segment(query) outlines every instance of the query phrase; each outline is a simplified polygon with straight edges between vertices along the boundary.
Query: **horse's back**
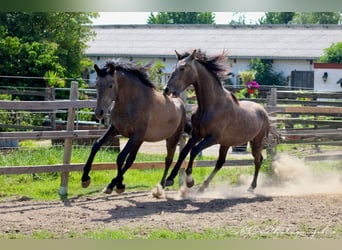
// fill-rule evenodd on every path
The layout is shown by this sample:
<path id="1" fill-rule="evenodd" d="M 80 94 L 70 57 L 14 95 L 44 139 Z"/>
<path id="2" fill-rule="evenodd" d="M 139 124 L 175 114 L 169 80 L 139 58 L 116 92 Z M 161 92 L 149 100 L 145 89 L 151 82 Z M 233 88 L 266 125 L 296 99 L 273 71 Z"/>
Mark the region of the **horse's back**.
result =
<path id="1" fill-rule="evenodd" d="M 239 105 L 242 110 L 242 115 L 245 113 L 247 115 L 257 114 L 263 118 L 268 121 L 268 114 L 265 108 L 261 104 L 251 101 L 245 100 L 239 102 Z"/>
<path id="2" fill-rule="evenodd" d="M 157 92 L 151 106 L 151 110 L 149 116 L 148 127 L 145 136 L 145 141 L 157 141 L 165 139 L 170 137 L 178 131 L 176 130 L 183 130 L 185 125 L 186 117 L 186 113 L 185 106 L 182 100 L 178 98 L 173 98 L 162 94 Z"/>

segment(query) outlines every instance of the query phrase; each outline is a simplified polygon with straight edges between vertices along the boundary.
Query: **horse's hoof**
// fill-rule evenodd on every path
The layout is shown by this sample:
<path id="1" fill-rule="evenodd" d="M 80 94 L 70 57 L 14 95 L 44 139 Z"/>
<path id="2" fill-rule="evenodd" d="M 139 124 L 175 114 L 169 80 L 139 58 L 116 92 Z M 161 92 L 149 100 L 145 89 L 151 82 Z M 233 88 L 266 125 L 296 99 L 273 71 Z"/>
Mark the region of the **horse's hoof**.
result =
<path id="1" fill-rule="evenodd" d="M 205 187 L 201 186 L 198 190 L 198 193 L 204 193 Z"/>
<path id="2" fill-rule="evenodd" d="M 194 180 L 192 177 L 193 176 L 187 176 L 186 179 L 186 184 L 188 188 L 192 188 L 190 187 L 194 186 L 195 181 Z"/>
<path id="3" fill-rule="evenodd" d="M 89 179 L 90 180 L 82 181 L 81 184 L 83 188 L 87 188 L 90 184 L 91 180 Z"/>
<path id="4" fill-rule="evenodd" d="M 105 187 L 102 192 L 106 194 L 111 194 L 113 190 L 111 188 L 107 187 Z"/>
<path id="5" fill-rule="evenodd" d="M 125 192 L 125 185 L 123 184 L 118 184 L 116 187 L 116 192 L 117 194 L 121 194 L 121 193 Z"/>
<path id="6" fill-rule="evenodd" d="M 173 186 L 174 182 L 174 180 L 166 180 L 165 183 L 164 187 L 165 185 L 165 187 L 168 186 Z"/>
<path id="7" fill-rule="evenodd" d="M 116 192 L 117 194 L 121 194 L 125 192 L 125 188 L 119 189 L 120 188 L 116 188 Z"/>
<path id="8" fill-rule="evenodd" d="M 90 185 L 91 179 L 89 176 L 82 176 L 81 180 L 81 184 L 83 188 L 86 188 Z"/>
<path id="9" fill-rule="evenodd" d="M 250 186 L 247 191 L 250 193 L 254 193 L 254 188 L 251 186 Z"/>
<path id="10" fill-rule="evenodd" d="M 186 183 L 187 187 L 190 188 L 193 186 L 194 186 L 194 180 L 191 181 Z"/>
<path id="11" fill-rule="evenodd" d="M 185 178 L 186 185 L 189 189 L 190 188 L 195 184 L 195 181 L 193 177 L 192 179 L 192 175 L 187 175 Z"/>

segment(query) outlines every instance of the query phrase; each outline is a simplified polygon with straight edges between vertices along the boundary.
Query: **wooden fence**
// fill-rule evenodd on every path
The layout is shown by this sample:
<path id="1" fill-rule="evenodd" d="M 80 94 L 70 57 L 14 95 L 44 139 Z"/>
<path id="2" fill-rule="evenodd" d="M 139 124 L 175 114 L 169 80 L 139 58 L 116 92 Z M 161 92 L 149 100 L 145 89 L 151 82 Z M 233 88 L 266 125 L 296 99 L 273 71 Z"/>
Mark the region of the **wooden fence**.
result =
<path id="1" fill-rule="evenodd" d="M 342 145 L 342 93 L 322 93 L 295 91 L 271 91 L 270 100 L 270 104 L 267 108 L 270 113 L 276 113 L 277 115 L 275 121 L 279 131 L 282 136 L 281 141 L 283 143 L 306 143 L 320 145 Z"/>
<path id="2" fill-rule="evenodd" d="M 342 131 L 341 127 L 342 107 L 341 103 L 334 99 L 341 99 L 342 93 L 330 94 L 326 93 L 322 94 L 305 92 L 297 92 L 279 91 L 272 89 L 268 94 L 266 98 L 255 99 L 254 101 L 263 103 L 266 107 L 281 136 L 281 143 L 333 144 L 338 145 L 342 145 Z M 64 153 L 63 164 L 42 166 L 22 166 L 0 167 L 0 174 L 25 174 L 55 172 L 61 172 L 61 181 L 60 194 L 63 195 L 67 194 L 68 184 L 68 174 L 72 171 L 81 171 L 83 168 L 83 164 L 70 164 L 73 140 L 81 138 L 97 138 L 104 133 L 104 129 L 88 130 L 74 130 L 75 110 L 79 108 L 94 108 L 97 102 L 93 100 L 77 100 L 78 92 L 77 82 L 73 82 L 71 86 L 70 96 L 70 100 L 40 101 L 0 101 L 0 110 L 9 110 L 47 111 L 53 111 L 59 109 L 68 109 L 68 118 L 66 129 L 61 131 L 42 131 L 20 132 L 0 132 L 0 140 L 9 139 L 18 139 L 22 140 L 31 139 L 64 139 Z M 132 167 L 137 169 L 152 168 L 164 168 L 164 162 L 149 162 L 147 163 L 134 163 Z M 93 165 L 92 170 L 107 170 L 116 168 L 116 163 L 98 163 Z M 254 162 L 251 160 L 229 160 L 226 165 L 250 165 Z M 211 166 L 215 165 L 215 161 L 195 161 L 194 166 Z M 193 105 L 187 105 L 188 110 L 194 110 Z M 305 128 L 296 128 L 298 124 L 305 125 Z"/>

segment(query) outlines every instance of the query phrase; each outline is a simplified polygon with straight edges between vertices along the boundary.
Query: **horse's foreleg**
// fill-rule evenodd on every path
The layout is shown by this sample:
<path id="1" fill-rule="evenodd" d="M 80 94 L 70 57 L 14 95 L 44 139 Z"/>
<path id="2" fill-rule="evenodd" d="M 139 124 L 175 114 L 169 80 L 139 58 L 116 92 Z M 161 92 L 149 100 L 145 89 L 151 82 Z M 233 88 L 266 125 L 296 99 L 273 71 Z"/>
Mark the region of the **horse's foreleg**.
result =
<path id="1" fill-rule="evenodd" d="M 90 172 L 93 160 L 96 154 L 102 145 L 112 136 L 118 135 L 115 132 L 115 130 L 113 125 L 111 125 L 108 129 L 103 136 L 102 136 L 94 143 L 92 147 L 91 152 L 84 167 L 83 168 L 83 174 L 81 180 L 83 189 L 89 186 L 90 184 L 90 179 L 89 172 Z"/>
<path id="2" fill-rule="evenodd" d="M 196 156 L 203 150 L 215 144 L 216 144 L 216 139 L 212 136 L 210 135 L 205 138 L 192 149 L 190 153 L 190 157 L 188 165 L 186 169 L 186 183 L 188 187 L 192 187 L 194 184 L 194 180 L 192 176 L 192 172 L 193 162 Z"/>
<path id="3" fill-rule="evenodd" d="M 188 141 L 184 147 L 181 151 L 177 161 L 169 176 L 168 177 L 165 182 L 165 186 L 172 186 L 174 183 L 174 179 L 177 175 L 182 164 L 189 152 L 193 147 L 200 139 L 199 137 L 192 135 L 192 136 Z"/>
<path id="4" fill-rule="evenodd" d="M 117 193 L 121 193 L 125 191 L 125 186 L 123 183 L 123 176 L 124 174 L 133 163 L 136 157 L 136 155 L 140 147 L 143 142 L 141 141 L 137 141 L 132 138 L 130 138 L 124 148 L 119 154 L 117 160 L 117 176 L 104 188 L 103 192 L 107 194 L 111 194 L 113 190 L 116 185 L 116 189 Z M 123 164 L 125 166 L 122 168 Z"/>
<path id="5" fill-rule="evenodd" d="M 209 185 L 209 184 L 216 174 L 222 167 L 226 160 L 226 156 L 229 148 L 229 145 L 228 147 L 224 146 L 221 145 L 219 151 L 219 156 L 217 161 L 215 167 L 209 176 L 204 182 L 201 187 L 200 186 L 199 192 L 203 192 Z"/>

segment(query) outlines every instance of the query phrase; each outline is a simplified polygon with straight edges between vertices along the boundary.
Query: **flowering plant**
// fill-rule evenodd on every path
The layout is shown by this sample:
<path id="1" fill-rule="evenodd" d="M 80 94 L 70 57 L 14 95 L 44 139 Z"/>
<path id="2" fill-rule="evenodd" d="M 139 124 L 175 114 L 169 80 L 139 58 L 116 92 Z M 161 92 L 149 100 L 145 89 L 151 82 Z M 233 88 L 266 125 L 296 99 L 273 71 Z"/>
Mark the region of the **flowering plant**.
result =
<path id="1" fill-rule="evenodd" d="M 260 90 L 260 85 L 255 80 L 255 76 L 256 72 L 252 70 L 247 70 L 249 71 L 244 71 L 239 73 L 241 82 L 245 87 L 242 89 L 237 93 L 238 97 L 243 98 L 253 98 L 257 97 L 258 93 L 259 88 Z"/>
<path id="2" fill-rule="evenodd" d="M 255 95 L 255 98 L 258 94 L 258 91 L 260 87 L 260 85 L 254 80 L 246 83 L 247 87 L 247 93 L 250 95 Z"/>

